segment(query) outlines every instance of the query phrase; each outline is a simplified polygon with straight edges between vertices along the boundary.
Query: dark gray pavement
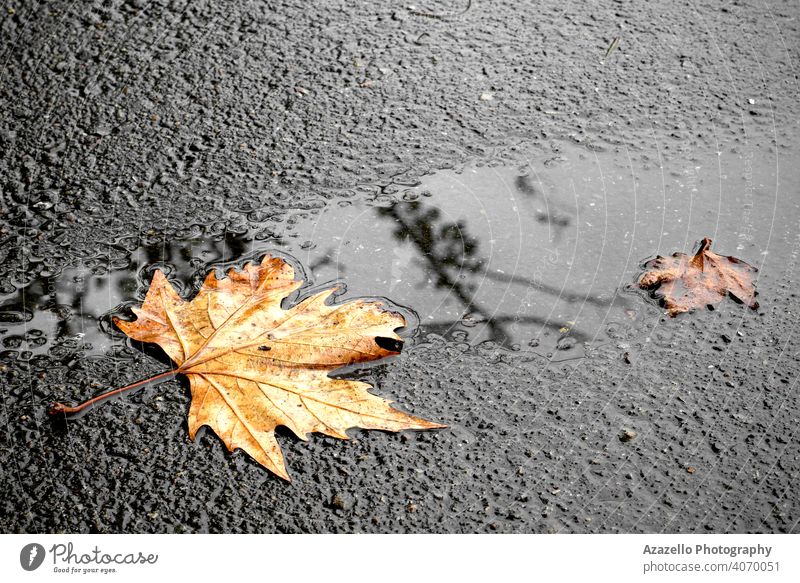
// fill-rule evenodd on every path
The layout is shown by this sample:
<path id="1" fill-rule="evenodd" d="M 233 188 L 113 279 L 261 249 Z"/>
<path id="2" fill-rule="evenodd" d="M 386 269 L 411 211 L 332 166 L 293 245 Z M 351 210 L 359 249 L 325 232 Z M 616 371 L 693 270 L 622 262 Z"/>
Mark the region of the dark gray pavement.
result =
<path id="1" fill-rule="evenodd" d="M 0 11 L 0 271 L 2 355 L 0 397 L 0 532 L 798 532 L 799 523 L 798 292 L 798 61 L 800 50 L 800 9 L 796 2 L 502 2 L 202 1 L 112 1 L 88 2 L 7 2 Z M 75 316 L 75 308 L 50 297 L 52 286 L 80 286 L 67 272 L 81 267 L 97 279 L 126 268 L 142 243 L 260 233 L 323 207 L 392 192 L 438 170 L 487 163 L 510 166 L 557 150 L 560 142 L 619 153 L 652 151 L 673 160 L 722 151 L 749 154 L 773 186 L 758 184 L 732 229 L 747 230 L 750 209 L 776 220 L 754 234 L 760 245 L 746 248 L 743 258 L 761 267 L 759 312 L 726 302 L 717 310 L 662 322 L 658 308 L 639 301 L 637 317 L 615 327 L 612 341 L 590 346 L 584 357 L 556 364 L 539 355 L 432 334 L 424 328 L 401 357 L 360 374 L 408 411 L 451 426 L 439 432 L 393 434 L 355 431 L 347 442 L 315 435 L 307 443 L 280 433 L 293 483 L 275 479 L 240 452 L 231 456 L 210 431 L 193 443 L 187 437 L 188 386 L 176 380 L 112 403 L 62 427 L 45 415 L 52 400 L 70 401 L 162 371 L 166 363 L 125 343 L 103 317 L 84 335 L 46 332 Z M 143 289 L 134 272 L 127 283 L 131 302 Z M 360 294 L 390 295 L 385 289 L 357 289 Z M 84 336 L 107 338 L 88 347 Z"/>

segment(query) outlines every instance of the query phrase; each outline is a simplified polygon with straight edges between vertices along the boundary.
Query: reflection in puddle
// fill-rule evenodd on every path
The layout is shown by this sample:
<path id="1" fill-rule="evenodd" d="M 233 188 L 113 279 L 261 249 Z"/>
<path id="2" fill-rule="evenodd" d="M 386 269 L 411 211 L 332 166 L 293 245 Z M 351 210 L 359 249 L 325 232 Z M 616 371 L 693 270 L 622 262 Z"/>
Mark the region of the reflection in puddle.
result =
<path id="1" fill-rule="evenodd" d="M 48 353 L 57 358 L 78 348 L 89 354 L 102 354 L 111 343 L 110 328 L 110 315 L 124 304 L 130 305 L 142 300 L 153 271 L 158 268 L 187 282 L 196 271 L 200 273 L 206 270 L 206 265 L 231 257 L 240 257 L 249 250 L 249 239 L 234 236 L 219 240 L 189 239 L 175 243 L 155 241 L 142 245 L 125 261 L 119 261 L 109 270 L 106 262 L 96 262 L 76 268 L 66 269 L 56 276 L 39 278 L 30 285 L 4 297 L 0 303 L 0 342 L 4 351 L 13 351 L 24 359 L 34 355 Z"/>
<path id="2" fill-rule="evenodd" d="M 710 236 L 721 253 L 734 254 L 756 265 L 767 245 L 775 202 L 775 177 L 767 167 L 742 166 L 740 155 L 694 157 L 662 167 L 642 155 L 632 161 L 627 152 L 609 155 L 571 146 L 518 167 L 469 167 L 461 172 L 445 171 L 426 177 L 420 185 L 376 190 L 372 196 L 339 200 L 320 210 L 291 212 L 280 221 L 254 225 L 251 233 L 208 237 L 199 226 L 196 234 L 177 241 L 146 240 L 129 256 L 123 249 L 101 251 L 107 259 L 60 272 L 0 298 L 0 340 L 3 350 L 25 358 L 38 354 L 59 355 L 59 346 L 84 349 L 84 354 L 102 354 L 112 343 L 108 315 L 123 305 L 142 300 L 151 271 L 160 266 L 187 296 L 212 265 L 256 257 L 272 248 L 296 256 L 316 284 L 338 279 L 347 283 L 350 297 L 361 295 L 384 296 L 419 313 L 422 334 L 435 333 L 460 342 L 492 341 L 510 348 L 518 346 L 558 359 L 581 357 L 585 347 L 619 336 L 619 329 L 642 317 L 642 298 L 625 292 L 645 258 L 680 250 L 688 253 L 702 236 Z"/>

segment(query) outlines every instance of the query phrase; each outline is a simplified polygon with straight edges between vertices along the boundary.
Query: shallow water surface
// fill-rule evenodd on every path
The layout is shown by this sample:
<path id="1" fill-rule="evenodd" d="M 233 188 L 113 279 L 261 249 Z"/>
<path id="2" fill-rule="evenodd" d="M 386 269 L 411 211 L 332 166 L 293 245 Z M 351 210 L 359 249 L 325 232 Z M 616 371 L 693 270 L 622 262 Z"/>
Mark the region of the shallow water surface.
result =
<path id="1" fill-rule="evenodd" d="M 690 250 L 705 235 L 714 239 L 714 250 L 761 266 L 769 249 L 792 238 L 798 202 L 786 194 L 797 190 L 793 175 L 778 182 L 775 154 L 760 151 L 688 152 L 680 160 L 660 161 L 657 152 L 604 152 L 568 143 L 534 155 L 517 166 L 475 165 L 428 175 L 420 184 L 360 189 L 361 195 L 335 200 L 321 210 L 291 212 L 268 227 L 255 221 L 249 233 L 206 236 L 199 225 L 184 239 L 167 241 L 149 233 L 132 254 L 104 253 L 106 259 L 67 269 L 0 298 L 0 329 L 3 351 L 24 358 L 46 353 L 58 356 L 60 346 L 83 349 L 85 354 L 102 354 L 113 342 L 110 315 L 143 298 L 153 269 L 162 267 L 187 296 L 192 293 L 210 267 L 239 263 L 273 249 L 297 258 L 315 284 L 336 280 L 346 282 L 349 296 L 385 296 L 419 314 L 421 334 L 438 334 L 455 341 L 473 344 L 489 341 L 510 349 L 529 350 L 558 361 L 582 356 L 587 348 L 618 338 L 623 327 L 656 325 L 662 313 L 629 288 L 645 260 L 657 254 Z"/>

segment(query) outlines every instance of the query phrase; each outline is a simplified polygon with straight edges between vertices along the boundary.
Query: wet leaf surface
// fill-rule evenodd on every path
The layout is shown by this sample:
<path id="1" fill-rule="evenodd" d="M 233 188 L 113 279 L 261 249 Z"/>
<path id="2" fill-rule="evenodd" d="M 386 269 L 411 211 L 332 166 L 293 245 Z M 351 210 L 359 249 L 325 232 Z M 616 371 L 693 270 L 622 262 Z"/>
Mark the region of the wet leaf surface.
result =
<path id="1" fill-rule="evenodd" d="M 669 257 L 657 257 L 645 264 L 646 272 L 640 276 L 638 283 L 640 288 L 651 291 L 653 296 L 660 301 L 671 317 L 702 307 L 715 307 L 724 297 L 729 296 L 737 302 L 742 303 L 753 309 L 758 309 L 754 279 L 758 269 L 737 258 L 719 255 L 710 250 L 712 240 L 705 237 L 701 242 L 698 251 L 692 256 L 678 252 Z"/>
<path id="2" fill-rule="evenodd" d="M 327 374 L 350 364 L 375 360 L 399 353 L 403 343 L 396 330 L 406 325 L 405 318 L 374 300 L 357 299 L 342 303 L 330 302 L 338 288 L 322 289 L 285 310 L 280 304 L 305 284 L 296 278 L 293 267 L 284 259 L 267 255 L 259 264 L 248 262 L 241 271 L 231 268 L 222 279 L 211 270 L 194 300 L 183 300 L 161 270 L 156 271 L 142 307 L 132 309 L 137 317 L 133 322 L 115 318 L 115 323 L 127 336 L 142 342 L 158 344 L 178 366 L 176 372 L 189 377 L 192 395 L 188 424 L 192 440 L 202 426 L 210 426 L 231 451 L 241 448 L 262 465 L 283 479 L 290 479 L 274 432 L 277 426 L 286 426 L 304 441 L 312 431 L 347 440 L 346 430 L 353 427 L 394 431 L 443 427 L 389 407 L 391 402 L 368 392 L 372 385 L 360 381 L 332 378 Z"/>

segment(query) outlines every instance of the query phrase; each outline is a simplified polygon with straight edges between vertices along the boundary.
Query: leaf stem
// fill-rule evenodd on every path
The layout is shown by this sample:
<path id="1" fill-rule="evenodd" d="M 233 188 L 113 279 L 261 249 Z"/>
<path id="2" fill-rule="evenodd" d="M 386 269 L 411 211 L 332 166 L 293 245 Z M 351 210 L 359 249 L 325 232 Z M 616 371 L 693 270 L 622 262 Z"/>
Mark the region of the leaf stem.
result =
<path id="1" fill-rule="evenodd" d="M 59 402 L 53 404 L 49 411 L 50 416 L 61 415 L 70 416 L 79 414 L 88 408 L 94 405 L 105 401 L 113 397 L 129 391 L 132 391 L 153 382 L 159 381 L 174 377 L 180 371 L 176 370 L 169 370 L 144 379 L 139 380 L 123 387 L 111 390 L 96 396 L 78 405 L 73 407 L 65 405 Z"/>
<path id="2" fill-rule="evenodd" d="M 704 272 L 704 257 L 705 253 L 709 250 L 712 243 L 712 240 L 706 237 L 701 242 L 698 250 L 695 254 L 690 261 L 694 266 Z"/>

